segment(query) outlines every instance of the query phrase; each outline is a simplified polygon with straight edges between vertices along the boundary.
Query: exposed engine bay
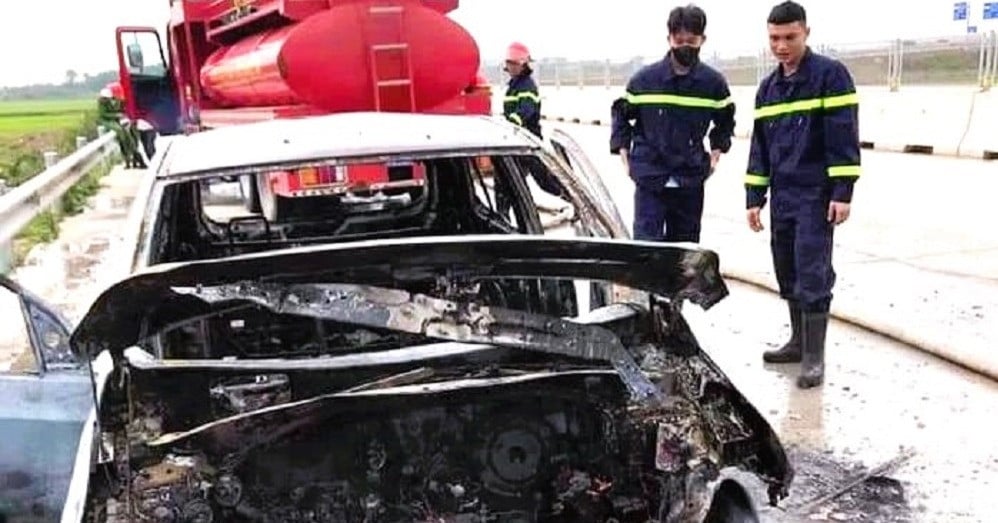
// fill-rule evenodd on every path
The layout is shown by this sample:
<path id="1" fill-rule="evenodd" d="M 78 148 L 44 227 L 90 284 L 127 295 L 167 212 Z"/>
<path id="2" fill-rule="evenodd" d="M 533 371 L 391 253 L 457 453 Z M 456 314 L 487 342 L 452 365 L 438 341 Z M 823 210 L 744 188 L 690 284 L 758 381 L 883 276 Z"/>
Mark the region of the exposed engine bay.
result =
<path id="1" fill-rule="evenodd" d="M 705 522 L 731 469 L 755 474 L 767 487 L 771 505 L 786 496 L 793 471 L 772 428 L 701 349 L 672 300 L 651 296 L 646 303 L 615 303 L 574 319 L 483 302 L 479 287 L 465 285 L 478 270 L 494 278 L 555 272 L 563 277 L 586 278 L 595 273 L 621 282 L 636 281 L 645 292 L 679 287 L 709 302 L 721 293 L 703 282 L 716 272 L 685 270 L 670 281 L 655 264 L 611 263 L 609 257 L 636 260 L 658 247 L 517 239 L 501 246 L 491 242 L 434 244 L 436 251 L 452 249 L 451 257 L 487 259 L 491 249 L 512 262 L 461 266 L 461 277 L 439 278 L 436 272 L 393 268 L 395 281 L 443 281 L 442 286 L 375 284 L 385 279 L 369 265 L 331 281 L 312 276 L 268 280 L 255 277 L 269 262 L 255 259 L 220 265 L 182 266 L 169 273 L 136 277 L 117 293 L 107 293 L 73 337 L 81 345 L 101 343 L 120 346 L 99 410 L 101 449 L 87 492 L 88 521 L 263 522 Z M 301 266 L 343 267 L 329 248 L 284 258 Z M 367 260 L 399 255 L 376 244 L 365 253 Z M 602 265 L 576 263 L 598 249 Z M 705 259 L 684 254 L 679 263 L 691 268 Z M 314 330 L 296 338 L 291 319 Z M 369 343 L 355 339 L 364 329 L 375 335 Z M 434 263 L 446 257 L 432 250 L 424 255 Z M 302 349 L 319 338 L 326 347 Z M 231 335 L 250 326 L 252 334 Z M 251 318 L 232 312 L 252 310 Z M 412 249 L 431 250 L 413 241 Z"/>
<path id="2" fill-rule="evenodd" d="M 103 414 L 113 450 L 105 491 L 91 493 L 92 521 L 211 521 L 372 522 L 420 521 L 513 522 L 701 521 L 711 501 L 708 484 L 723 466 L 736 464 L 762 470 L 774 457 L 762 425 L 740 406 L 705 360 L 666 355 L 646 344 L 642 363 L 669 392 L 669 401 L 651 408 L 635 405 L 615 371 L 565 362 L 543 365 L 533 358 L 515 356 L 500 347 L 455 367 L 436 361 L 371 382 L 379 373 L 308 371 L 213 375 L 200 370 L 130 369 L 123 402 Z M 338 390 L 359 380 L 365 383 L 338 393 L 321 393 L 330 384 Z"/>

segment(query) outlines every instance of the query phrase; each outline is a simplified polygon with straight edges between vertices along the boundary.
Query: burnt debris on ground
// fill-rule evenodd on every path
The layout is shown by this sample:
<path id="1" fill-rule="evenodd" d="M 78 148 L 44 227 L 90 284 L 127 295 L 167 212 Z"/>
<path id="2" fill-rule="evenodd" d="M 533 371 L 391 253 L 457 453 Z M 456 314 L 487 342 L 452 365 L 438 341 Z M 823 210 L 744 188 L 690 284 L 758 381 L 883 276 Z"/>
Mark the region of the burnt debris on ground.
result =
<path id="1" fill-rule="evenodd" d="M 796 470 L 796 478 L 790 490 L 790 496 L 781 504 L 782 510 L 771 511 L 774 521 L 784 522 L 813 521 L 834 521 L 896 523 L 907 523 L 915 521 L 906 493 L 906 486 L 890 476 L 894 468 L 842 460 L 829 453 L 793 446 L 787 446 L 788 455 Z M 900 456 L 892 463 L 898 463 L 905 456 Z M 889 469 L 882 473 L 878 472 L 885 468 Z"/>

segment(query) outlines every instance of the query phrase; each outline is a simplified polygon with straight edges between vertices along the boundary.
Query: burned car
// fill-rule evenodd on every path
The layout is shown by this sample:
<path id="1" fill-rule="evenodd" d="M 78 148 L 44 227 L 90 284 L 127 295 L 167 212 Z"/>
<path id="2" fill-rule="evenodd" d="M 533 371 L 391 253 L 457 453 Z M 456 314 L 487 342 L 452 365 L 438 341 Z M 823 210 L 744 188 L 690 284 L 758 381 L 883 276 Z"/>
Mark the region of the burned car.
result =
<path id="1" fill-rule="evenodd" d="M 60 507 L 63 521 L 519 522 L 758 521 L 757 500 L 774 504 L 786 495 L 794 472 L 770 426 L 701 349 L 679 310 L 685 300 L 708 308 L 727 295 L 714 252 L 694 246 L 632 242 L 605 189 L 576 144 L 555 132 L 552 148 L 507 125 L 485 119 L 403 115 L 336 115 L 293 122 L 258 124 L 187 137 L 167 145 L 162 164 L 145 182 L 133 208 L 134 251 L 118 258 L 131 275 L 103 292 L 75 328 L 15 285 L 41 373 L 15 381 L 19 396 L 48 408 L 11 408 L 18 417 L 59 415 L 81 436 L 46 441 L 36 429 L 14 444 L 19 449 L 51 448 L 45 460 L 0 459 L 0 480 L 13 477 L 16 491 L 0 489 L 0 517 L 50 519 Z M 238 198 L 218 203 L 218 182 L 276 169 L 330 169 L 403 163 L 424 182 L 343 191 L 331 214 L 277 221 L 245 212 Z M 570 208 L 560 227 L 542 221 L 541 204 L 527 185 L 530 177 L 546 173 L 558 179 Z M 355 129 L 383 126 L 395 117 L 433 129 L 420 144 L 398 133 L 364 134 Z M 509 210 L 496 206 L 499 185 L 508 191 Z M 321 134 L 333 122 L 353 125 Z"/>
<path id="2" fill-rule="evenodd" d="M 766 483 L 772 503 L 785 496 L 793 472 L 774 432 L 699 346 L 675 304 L 686 299 L 708 308 L 727 294 L 714 253 L 696 248 L 605 239 L 563 239 L 521 235 L 389 239 L 326 245 L 159 266 L 133 275 L 104 292 L 72 334 L 71 345 L 82 354 L 110 354 L 114 369 L 103 385 L 95 440 L 96 469 L 78 468 L 67 507 L 85 507 L 85 521 L 394 521 L 641 521 L 756 521 L 751 496 L 733 471 L 750 472 Z M 533 311 L 504 290 L 538 278 L 603 282 L 648 293 L 648 303 L 614 303 L 573 319 Z M 292 327 L 300 333 L 296 341 L 267 335 Z"/>

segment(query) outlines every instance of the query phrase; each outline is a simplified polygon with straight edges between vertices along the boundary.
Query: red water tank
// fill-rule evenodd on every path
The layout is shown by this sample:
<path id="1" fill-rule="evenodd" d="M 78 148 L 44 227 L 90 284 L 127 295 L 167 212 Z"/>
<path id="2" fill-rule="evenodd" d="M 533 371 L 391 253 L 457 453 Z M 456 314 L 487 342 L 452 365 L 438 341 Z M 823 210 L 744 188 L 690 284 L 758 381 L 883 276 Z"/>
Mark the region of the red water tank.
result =
<path id="1" fill-rule="evenodd" d="M 424 111 L 458 95 L 474 82 L 480 66 L 479 50 L 472 36 L 462 27 L 435 9 L 423 5 L 417 0 L 396 0 L 387 5 L 402 8 L 394 18 L 384 15 L 385 1 L 359 0 L 322 11 L 296 24 L 266 31 L 243 39 L 212 54 L 201 69 L 201 82 L 205 93 L 219 105 L 231 107 L 255 107 L 306 103 L 328 112 L 375 110 L 375 77 L 372 69 L 378 61 L 372 52 L 374 45 L 408 55 L 416 111 Z M 372 14 L 372 9 L 382 9 L 382 14 Z"/>

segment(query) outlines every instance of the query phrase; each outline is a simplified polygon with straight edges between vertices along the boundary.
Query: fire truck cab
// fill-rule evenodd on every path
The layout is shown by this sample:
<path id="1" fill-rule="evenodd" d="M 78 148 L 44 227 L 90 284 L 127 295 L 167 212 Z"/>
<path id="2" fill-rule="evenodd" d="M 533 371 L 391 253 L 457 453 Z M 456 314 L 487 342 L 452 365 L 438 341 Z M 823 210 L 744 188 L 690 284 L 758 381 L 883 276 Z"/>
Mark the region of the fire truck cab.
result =
<path id="1" fill-rule="evenodd" d="M 491 115 L 491 89 L 481 72 L 478 45 L 467 31 L 445 15 L 458 7 L 458 0 L 171 0 L 171 17 L 166 30 L 166 53 L 158 30 L 148 27 L 120 27 L 117 31 L 120 82 L 124 91 L 128 118 L 151 122 L 160 135 L 196 132 L 207 129 L 277 119 L 307 117 L 335 113 L 368 111 L 468 115 Z M 302 208 L 302 200 L 335 193 L 337 176 L 370 181 L 373 185 L 399 177 L 405 168 L 386 164 L 352 172 L 289 171 L 280 169 L 241 179 L 247 208 L 277 222 Z M 419 180 L 420 173 L 411 171 L 412 180 Z"/>

